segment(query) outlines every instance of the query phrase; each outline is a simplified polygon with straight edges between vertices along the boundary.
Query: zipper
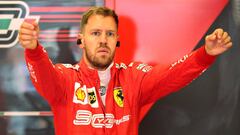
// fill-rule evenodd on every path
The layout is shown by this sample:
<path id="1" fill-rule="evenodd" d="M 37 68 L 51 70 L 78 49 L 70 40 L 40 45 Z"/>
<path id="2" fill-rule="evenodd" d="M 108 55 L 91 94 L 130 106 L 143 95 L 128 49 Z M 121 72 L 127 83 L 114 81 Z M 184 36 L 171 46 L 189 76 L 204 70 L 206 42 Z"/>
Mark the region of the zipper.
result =
<path id="1" fill-rule="evenodd" d="M 102 100 L 99 92 L 100 86 L 100 82 L 99 75 L 96 82 L 96 92 L 98 100 L 98 102 L 101 104 L 99 104 L 102 110 L 104 117 L 104 121 L 106 117 L 106 113 L 105 110 L 106 112 L 105 107 L 103 104 L 103 101 Z M 103 127 L 104 129 L 104 134 L 106 134 L 106 131 L 105 122 Z"/>
<path id="2" fill-rule="evenodd" d="M 99 99 L 98 102 L 100 99 L 100 104 L 104 117 L 104 121 L 106 117 L 106 113 L 107 101 L 109 100 L 109 96 L 108 98 L 110 92 L 112 92 L 111 88 L 112 89 L 114 88 L 114 84 L 115 80 L 114 79 L 115 73 L 113 69 L 114 69 L 112 66 L 110 73 L 110 80 L 108 84 L 108 86 L 106 90 L 105 106 L 104 106 L 101 96 L 99 92 L 100 86 L 100 79 L 98 73 L 97 73 L 96 88 L 97 98 Z M 107 135 L 108 135 L 108 133 L 104 122 L 104 134 Z"/>

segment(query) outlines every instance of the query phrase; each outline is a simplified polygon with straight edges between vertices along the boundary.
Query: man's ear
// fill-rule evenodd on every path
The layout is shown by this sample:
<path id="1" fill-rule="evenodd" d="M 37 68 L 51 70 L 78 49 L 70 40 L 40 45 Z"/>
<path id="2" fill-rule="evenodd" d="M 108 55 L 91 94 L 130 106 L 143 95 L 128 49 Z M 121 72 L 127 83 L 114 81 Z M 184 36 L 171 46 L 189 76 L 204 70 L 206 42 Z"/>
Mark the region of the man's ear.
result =
<path id="1" fill-rule="evenodd" d="M 79 33 L 77 37 L 77 44 L 81 47 L 79 48 L 84 48 L 84 43 L 83 34 Z"/>
<path id="2" fill-rule="evenodd" d="M 116 44 L 116 47 L 120 47 L 119 35 L 117 35 L 117 38 L 118 40 Z"/>

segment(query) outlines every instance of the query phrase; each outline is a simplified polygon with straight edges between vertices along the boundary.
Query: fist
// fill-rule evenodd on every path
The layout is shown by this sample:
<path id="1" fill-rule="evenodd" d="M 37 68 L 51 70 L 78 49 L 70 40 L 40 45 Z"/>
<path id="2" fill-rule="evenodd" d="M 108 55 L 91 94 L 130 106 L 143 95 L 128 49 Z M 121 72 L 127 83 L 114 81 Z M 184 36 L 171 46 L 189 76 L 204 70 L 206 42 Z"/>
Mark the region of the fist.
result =
<path id="1" fill-rule="evenodd" d="M 228 33 L 223 31 L 224 30 L 220 28 L 218 29 L 217 29 L 211 34 L 207 36 L 206 35 L 205 42 L 205 49 L 208 54 L 214 56 L 221 54 L 226 51 L 230 48 L 232 47 L 231 37 L 230 37 Z"/>
<path id="2" fill-rule="evenodd" d="M 35 49 L 37 46 L 37 42 L 39 30 L 39 24 L 38 26 L 37 22 L 29 23 L 25 21 L 24 21 L 21 26 L 19 32 L 19 42 L 22 47 L 26 49 Z"/>

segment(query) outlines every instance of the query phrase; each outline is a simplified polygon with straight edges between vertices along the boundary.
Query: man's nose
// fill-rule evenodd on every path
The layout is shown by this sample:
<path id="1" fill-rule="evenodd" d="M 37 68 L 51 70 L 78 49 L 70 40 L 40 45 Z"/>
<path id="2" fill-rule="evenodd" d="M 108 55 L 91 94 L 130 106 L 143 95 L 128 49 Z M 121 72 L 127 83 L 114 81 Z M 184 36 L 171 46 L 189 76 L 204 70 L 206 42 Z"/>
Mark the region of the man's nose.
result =
<path id="1" fill-rule="evenodd" d="M 100 38 L 101 38 L 100 41 L 100 42 L 105 44 L 106 42 L 107 44 L 107 35 L 104 33 L 103 33 Z"/>

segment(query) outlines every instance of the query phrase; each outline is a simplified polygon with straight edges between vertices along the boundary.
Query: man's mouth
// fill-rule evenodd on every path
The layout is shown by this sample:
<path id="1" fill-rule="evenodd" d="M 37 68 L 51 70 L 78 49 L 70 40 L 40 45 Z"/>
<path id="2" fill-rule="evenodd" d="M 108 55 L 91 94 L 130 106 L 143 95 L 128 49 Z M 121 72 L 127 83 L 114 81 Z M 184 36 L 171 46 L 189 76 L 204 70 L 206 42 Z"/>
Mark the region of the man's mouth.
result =
<path id="1" fill-rule="evenodd" d="M 109 49 L 105 48 L 99 48 L 97 51 L 97 53 L 104 55 L 108 54 L 109 53 Z"/>

